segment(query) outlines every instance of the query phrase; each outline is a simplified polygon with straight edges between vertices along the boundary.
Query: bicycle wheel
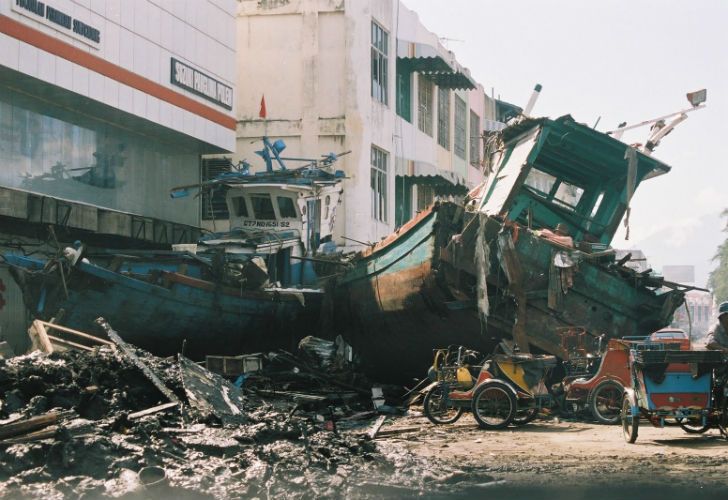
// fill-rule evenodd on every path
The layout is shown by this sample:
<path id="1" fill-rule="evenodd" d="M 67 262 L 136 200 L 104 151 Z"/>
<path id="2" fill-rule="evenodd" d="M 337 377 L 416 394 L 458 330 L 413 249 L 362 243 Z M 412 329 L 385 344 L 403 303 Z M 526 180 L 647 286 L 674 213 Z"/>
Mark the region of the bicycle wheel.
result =
<path id="1" fill-rule="evenodd" d="M 438 385 L 427 393 L 424 399 L 423 406 L 425 416 L 433 423 L 439 425 L 453 423 L 461 417 L 464 411 L 464 407 L 454 407 L 448 404 L 444 387 L 442 385 Z"/>
<path id="2" fill-rule="evenodd" d="M 472 404 L 472 410 L 475 418 L 481 428 L 492 430 L 503 429 L 512 421 L 516 413 L 516 398 L 511 388 L 501 382 L 492 382 L 481 385 L 475 392 Z"/>
<path id="3" fill-rule="evenodd" d="M 630 443 L 634 443 L 638 436 L 639 418 L 639 414 L 635 415 L 632 415 L 632 406 L 629 399 L 626 395 L 623 400 L 621 415 L 623 434 L 626 442 Z"/>
<path id="4" fill-rule="evenodd" d="M 535 419 L 538 415 L 538 408 L 536 407 L 531 408 L 517 409 L 516 413 L 512 420 L 512 423 L 517 426 L 525 425 L 529 423 Z"/>
<path id="5" fill-rule="evenodd" d="M 604 380 L 597 385 L 589 394 L 587 403 L 590 411 L 597 422 L 605 424 L 617 424 L 620 420 L 620 412 L 622 399 L 624 392 L 623 386 L 617 382 L 612 380 Z"/>

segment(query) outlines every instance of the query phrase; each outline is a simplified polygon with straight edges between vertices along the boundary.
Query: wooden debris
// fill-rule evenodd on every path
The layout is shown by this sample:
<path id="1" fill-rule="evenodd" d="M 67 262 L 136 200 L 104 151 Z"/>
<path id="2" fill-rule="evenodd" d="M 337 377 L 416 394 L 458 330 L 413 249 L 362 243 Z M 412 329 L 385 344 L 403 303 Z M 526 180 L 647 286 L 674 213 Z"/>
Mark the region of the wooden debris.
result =
<path id="1" fill-rule="evenodd" d="M 62 420 L 75 415 L 74 411 L 66 411 L 62 412 L 51 412 L 41 415 L 17 421 L 0 426 L 0 440 L 15 436 L 27 434 L 55 424 Z"/>
<path id="2" fill-rule="evenodd" d="M 70 349 L 92 351 L 96 347 L 104 345 L 108 345 L 113 346 L 114 344 L 108 340 L 102 339 L 86 333 L 49 322 L 38 320 L 34 320 L 29 329 L 28 333 L 34 349 L 37 349 L 48 354 L 58 351 L 62 351 Z M 64 338 L 60 336 L 61 334 L 69 338 Z"/>
<path id="3" fill-rule="evenodd" d="M 382 438 L 412 432 L 416 432 L 421 430 L 421 427 L 417 426 L 409 426 L 407 427 L 392 427 L 383 429 L 379 431 L 376 437 Z"/>
<path id="4" fill-rule="evenodd" d="M 380 430 L 386 419 L 386 416 L 382 415 L 377 419 L 372 427 L 367 434 L 368 439 L 373 440 L 378 434 Z"/>
<path id="5" fill-rule="evenodd" d="M 139 419 L 149 415 L 155 414 L 176 407 L 180 404 L 177 402 L 169 402 L 153 407 L 143 410 L 129 414 L 127 418 L 131 421 Z"/>
<path id="6" fill-rule="evenodd" d="M 142 371 L 142 372 L 155 386 L 166 397 L 172 402 L 179 403 L 179 399 L 144 362 L 134 353 L 132 348 L 114 331 L 109 323 L 103 318 L 97 318 L 95 322 L 104 330 L 107 335 L 119 349 L 120 353 Z"/>

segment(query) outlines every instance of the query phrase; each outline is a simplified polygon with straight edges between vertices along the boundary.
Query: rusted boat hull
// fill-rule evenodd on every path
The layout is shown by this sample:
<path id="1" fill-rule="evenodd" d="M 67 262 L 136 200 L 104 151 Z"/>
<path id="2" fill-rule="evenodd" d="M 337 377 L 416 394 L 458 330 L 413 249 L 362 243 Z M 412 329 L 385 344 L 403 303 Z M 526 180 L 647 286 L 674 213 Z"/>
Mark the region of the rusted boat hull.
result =
<path id="1" fill-rule="evenodd" d="M 485 316 L 476 308 L 477 272 L 474 255 L 475 237 L 473 225 L 458 219 L 459 206 L 444 204 L 423 213 L 396 233 L 359 257 L 354 268 L 337 282 L 335 294 L 337 324 L 344 326 L 348 340 L 366 360 L 365 365 L 373 374 L 401 380 L 422 375 L 431 361 L 433 349 L 459 344 L 488 352 L 503 338 L 513 338 L 523 350 L 531 349 L 568 358 L 569 352 L 560 332 L 570 328 L 584 329 L 594 347 L 600 334 L 610 338 L 648 334 L 668 324 L 674 311 L 682 302 L 682 293 L 675 291 L 662 293 L 630 281 L 603 263 L 584 261 L 574 273 L 573 286 L 561 296 L 557 308 L 549 305 L 549 271 L 552 249 L 544 240 L 524 231 L 516 238 L 495 219 L 488 218 L 487 238 L 489 249 L 487 284 L 490 307 Z M 498 247 L 498 238 L 508 238 L 512 243 L 512 255 L 505 257 Z M 519 287 L 514 286 L 515 271 L 506 269 L 509 262 L 520 270 Z"/>

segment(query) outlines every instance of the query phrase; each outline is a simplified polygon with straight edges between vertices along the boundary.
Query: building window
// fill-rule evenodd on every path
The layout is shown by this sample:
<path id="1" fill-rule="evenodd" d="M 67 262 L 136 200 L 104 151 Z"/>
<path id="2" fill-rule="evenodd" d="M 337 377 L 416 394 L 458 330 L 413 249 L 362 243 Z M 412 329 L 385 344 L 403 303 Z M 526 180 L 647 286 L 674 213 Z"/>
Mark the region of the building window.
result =
<path id="1" fill-rule="evenodd" d="M 202 211 L 201 216 L 202 220 L 206 220 L 229 219 L 229 214 L 226 201 L 226 190 L 222 185 L 213 190 L 203 190 L 201 198 L 201 205 Z M 231 163 L 229 158 L 210 158 L 208 159 L 203 159 L 201 165 L 201 182 L 213 180 L 220 175 L 231 171 Z"/>
<path id="2" fill-rule="evenodd" d="M 411 123 L 411 85 L 412 73 L 398 63 L 397 65 L 396 94 L 396 111 L 399 116 Z"/>
<path id="3" fill-rule="evenodd" d="M 449 89 L 445 89 L 438 87 L 438 115 L 437 119 L 438 123 L 438 144 L 449 151 L 450 148 L 450 94 Z"/>
<path id="4" fill-rule="evenodd" d="M 480 164 L 480 156 L 481 134 L 480 117 L 471 110 L 470 113 L 470 135 L 469 160 L 471 165 L 478 167 Z"/>
<path id="5" fill-rule="evenodd" d="M 419 130 L 430 136 L 433 136 L 433 83 L 425 76 L 420 74 L 418 77 L 418 126 Z"/>
<path id="6" fill-rule="evenodd" d="M 376 23 L 372 21 L 371 58 L 372 82 L 371 94 L 374 99 L 384 104 L 388 103 L 387 89 L 388 73 L 388 33 L 380 26 Z"/>
<path id="7" fill-rule="evenodd" d="M 417 211 L 419 212 L 424 210 L 432 204 L 434 200 L 434 190 L 432 186 L 425 185 L 419 184 L 417 187 Z"/>
<path id="8" fill-rule="evenodd" d="M 467 148 L 466 125 L 467 107 L 465 101 L 456 95 L 455 100 L 454 136 L 454 151 L 457 156 L 463 159 L 466 159 L 466 146 Z"/>
<path id="9" fill-rule="evenodd" d="M 372 146 L 371 153 L 371 195 L 372 217 L 377 220 L 383 222 L 387 222 L 387 176 L 388 154 L 384 151 L 376 147 Z"/>

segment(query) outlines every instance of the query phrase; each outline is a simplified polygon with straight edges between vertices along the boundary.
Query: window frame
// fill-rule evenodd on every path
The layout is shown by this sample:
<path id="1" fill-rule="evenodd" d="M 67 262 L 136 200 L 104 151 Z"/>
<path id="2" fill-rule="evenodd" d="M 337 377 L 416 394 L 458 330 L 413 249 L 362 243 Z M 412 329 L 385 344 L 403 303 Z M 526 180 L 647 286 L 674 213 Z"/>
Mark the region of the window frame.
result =
<path id="1" fill-rule="evenodd" d="M 370 42 L 371 54 L 370 64 L 371 66 L 371 96 L 374 100 L 388 106 L 388 77 L 389 43 L 389 32 L 373 19 L 371 22 L 371 38 Z"/>
<path id="2" fill-rule="evenodd" d="M 381 148 L 371 145 L 370 171 L 371 215 L 373 219 L 384 223 L 388 223 L 388 197 L 387 199 L 389 153 Z"/>
<path id="3" fill-rule="evenodd" d="M 469 162 L 471 166 L 479 167 L 481 163 L 481 119 L 479 115 L 474 110 L 470 109 L 469 139 Z"/>
<path id="4" fill-rule="evenodd" d="M 209 190 L 202 190 L 200 198 L 200 217 L 202 221 L 217 220 L 225 220 L 230 218 L 229 208 L 226 200 L 227 188 L 221 185 Z M 231 171 L 231 164 L 229 158 L 201 158 L 200 163 L 200 181 L 204 182 L 212 180 L 220 175 Z"/>
<path id="5" fill-rule="evenodd" d="M 418 104 L 417 108 L 418 116 L 418 129 L 429 136 L 433 138 L 434 84 L 426 75 L 418 74 Z"/>
<path id="6" fill-rule="evenodd" d="M 454 98 L 455 105 L 454 108 L 454 125 L 453 123 L 454 132 L 453 151 L 456 156 L 464 160 L 467 160 L 467 114 L 468 106 L 464 99 L 463 99 L 455 93 Z"/>
<path id="7" fill-rule="evenodd" d="M 438 144 L 449 152 L 451 148 L 450 139 L 450 90 L 442 87 L 438 87 L 437 139 Z"/>
<path id="8" fill-rule="evenodd" d="M 276 195 L 276 202 L 279 215 L 281 219 L 298 219 L 299 217 L 297 204 L 294 198 L 290 196 Z M 285 207 L 286 208 L 292 208 L 294 214 L 291 216 L 284 214 L 284 210 L 284 206 L 281 204 L 281 200 L 286 200 L 290 202 L 290 207 Z"/>
<path id="9" fill-rule="evenodd" d="M 252 212 L 252 218 L 256 220 L 277 220 L 278 218 L 271 194 L 269 193 L 250 193 L 249 195 L 251 214 Z M 273 214 L 273 218 L 263 217 L 258 213 L 257 207 L 255 203 L 255 198 L 266 199 L 270 205 L 270 208 Z"/>

